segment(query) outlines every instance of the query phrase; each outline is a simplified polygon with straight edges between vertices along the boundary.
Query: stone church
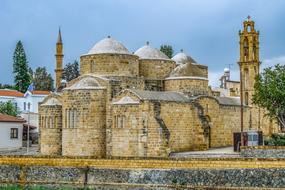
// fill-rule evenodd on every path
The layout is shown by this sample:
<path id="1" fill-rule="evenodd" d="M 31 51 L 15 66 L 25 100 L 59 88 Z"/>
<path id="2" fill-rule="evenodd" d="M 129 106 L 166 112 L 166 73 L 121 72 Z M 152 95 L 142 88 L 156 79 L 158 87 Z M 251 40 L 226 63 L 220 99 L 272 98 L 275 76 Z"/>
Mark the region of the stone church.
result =
<path id="1" fill-rule="evenodd" d="M 168 157 L 171 152 L 178 152 L 194 150 L 204 150 L 214 147 L 221 147 L 233 145 L 233 132 L 241 131 L 241 103 L 240 98 L 235 96 L 223 97 L 216 96 L 208 84 L 208 67 L 199 63 L 185 52 L 181 51 L 171 59 L 161 52 L 151 46 L 148 42 L 134 53 L 130 53 L 124 45 L 111 37 L 103 39 L 94 45 L 90 51 L 80 57 L 80 76 L 62 87 L 61 81 L 63 56 L 63 45 L 60 32 L 56 47 L 56 86 L 58 90 L 44 99 L 39 108 L 40 118 L 40 152 L 45 155 L 112 157 Z M 244 103 L 243 110 L 244 130 L 262 130 L 264 135 L 269 135 L 276 130 L 276 126 L 264 116 L 264 111 L 252 105 L 251 99 L 254 85 L 254 78 L 259 72 L 259 32 L 255 30 L 253 20 L 247 19 L 244 23 L 244 29 L 239 32 L 240 40 L 240 58 L 238 62 L 242 78 Z"/>

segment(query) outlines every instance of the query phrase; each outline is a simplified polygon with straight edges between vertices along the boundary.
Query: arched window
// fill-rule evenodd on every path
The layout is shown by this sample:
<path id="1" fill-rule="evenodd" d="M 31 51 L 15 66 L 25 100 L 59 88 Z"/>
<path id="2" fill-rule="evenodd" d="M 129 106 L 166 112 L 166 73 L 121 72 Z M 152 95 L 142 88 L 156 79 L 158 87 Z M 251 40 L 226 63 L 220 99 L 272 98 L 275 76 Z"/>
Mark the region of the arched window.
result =
<path id="1" fill-rule="evenodd" d="M 248 92 L 245 92 L 245 105 L 248 105 Z"/>
<path id="2" fill-rule="evenodd" d="M 49 122 L 49 128 L 52 128 L 53 122 L 52 124 L 53 120 L 51 115 L 50 118 L 50 122 L 49 120 L 50 124 Z"/>
<path id="3" fill-rule="evenodd" d="M 254 37 L 253 44 L 253 60 L 256 60 L 257 56 L 256 58 L 257 54 L 256 43 L 256 41 Z"/>
<path id="4" fill-rule="evenodd" d="M 243 46 L 244 50 L 244 60 L 247 61 L 248 61 L 249 52 L 249 48 L 248 45 L 249 47 L 248 43 L 248 39 L 246 37 L 244 40 L 244 45 L 243 43 L 244 48 Z"/>
<path id="5" fill-rule="evenodd" d="M 76 128 L 77 124 L 77 111 L 75 108 L 73 111 L 73 128 Z"/>
<path id="6" fill-rule="evenodd" d="M 69 128 L 73 128 L 73 110 L 69 110 Z"/>
<path id="7" fill-rule="evenodd" d="M 121 128 L 121 121 L 120 123 L 121 118 L 119 114 L 117 117 L 117 127 L 120 128 Z"/>
<path id="8" fill-rule="evenodd" d="M 69 127 L 68 126 L 68 110 L 66 108 L 65 113 L 65 128 Z"/>
<path id="9" fill-rule="evenodd" d="M 115 114 L 113 124 L 114 128 L 117 128 L 117 116 Z"/>
<path id="10" fill-rule="evenodd" d="M 45 128 L 48 128 L 48 116 L 45 116 Z"/>
<path id="11" fill-rule="evenodd" d="M 249 79 L 249 71 L 246 67 L 246 69 L 244 69 L 244 88 L 246 89 L 248 87 Z"/>
<path id="12" fill-rule="evenodd" d="M 249 24 L 247 27 L 247 32 L 250 32 L 251 30 L 251 28 Z"/>
<path id="13" fill-rule="evenodd" d="M 123 114 L 122 119 L 122 128 L 126 128 L 125 127 L 126 118 Z"/>

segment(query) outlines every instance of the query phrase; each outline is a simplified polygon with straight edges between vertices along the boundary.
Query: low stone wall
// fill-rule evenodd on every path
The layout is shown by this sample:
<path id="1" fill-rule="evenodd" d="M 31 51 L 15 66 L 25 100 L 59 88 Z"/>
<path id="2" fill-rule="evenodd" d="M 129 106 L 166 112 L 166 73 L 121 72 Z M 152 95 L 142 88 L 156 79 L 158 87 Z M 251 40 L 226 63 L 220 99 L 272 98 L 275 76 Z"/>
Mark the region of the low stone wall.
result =
<path id="1" fill-rule="evenodd" d="M 153 160 L 133 159 L 114 159 L 110 160 L 106 159 L 61 158 L 49 158 L 39 157 L 35 158 L 31 157 L 0 157 L 0 185 L 11 184 L 19 184 L 23 186 L 28 186 L 36 184 L 46 186 L 57 186 L 86 187 L 102 189 L 162 189 L 160 190 L 194 188 L 205 189 L 247 189 L 260 188 L 264 189 L 269 188 L 285 188 L 285 159 L 230 158 L 224 159 L 211 158 L 203 159 L 189 159 L 179 160 L 175 159 L 165 160 L 151 159 Z"/>
<path id="2" fill-rule="evenodd" d="M 285 158 L 285 146 L 256 146 L 252 147 L 248 146 L 250 147 L 241 147 L 241 151 L 240 153 L 242 157 L 246 157 L 261 158 Z"/>

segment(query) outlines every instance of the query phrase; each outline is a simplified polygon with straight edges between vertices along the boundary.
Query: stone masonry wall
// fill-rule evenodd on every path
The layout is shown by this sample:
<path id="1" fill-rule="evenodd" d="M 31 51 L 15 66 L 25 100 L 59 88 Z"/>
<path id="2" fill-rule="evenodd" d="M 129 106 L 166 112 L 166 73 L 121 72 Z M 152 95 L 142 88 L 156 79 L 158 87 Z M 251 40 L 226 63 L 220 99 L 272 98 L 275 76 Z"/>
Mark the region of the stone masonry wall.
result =
<path id="1" fill-rule="evenodd" d="M 36 184 L 41 185 L 84 187 L 107 189 L 179 189 L 197 188 L 206 189 L 211 189 L 215 188 L 224 189 L 247 189 L 260 188 L 264 189 L 271 188 L 276 188 L 278 189 L 285 188 L 284 176 L 285 170 L 285 163 L 284 159 L 260 159 L 256 158 L 252 159 L 244 159 L 240 158 L 230 159 L 210 159 L 164 160 L 139 160 L 129 159 L 123 160 L 115 159 L 111 160 L 103 159 L 88 159 L 46 158 L 18 157 L 0 157 L 0 184 L 19 184 L 23 186 Z"/>
<path id="2" fill-rule="evenodd" d="M 169 76 L 170 72 L 175 68 L 175 62 L 171 60 L 156 60 L 143 59 L 139 60 L 139 75 L 144 77 L 147 79 L 164 79 Z"/>
<path id="3" fill-rule="evenodd" d="M 184 93 L 190 95 L 207 95 L 208 93 L 208 80 L 201 79 L 179 78 L 170 78 L 165 80 L 165 91 L 175 91 Z"/>
<path id="4" fill-rule="evenodd" d="M 50 106 L 40 106 L 39 108 L 39 112 L 40 118 L 39 116 L 40 136 L 40 146 L 41 154 L 46 155 L 60 155 L 62 151 L 62 144 L 61 140 L 62 132 L 62 106 L 58 105 L 52 105 Z"/>
<path id="5" fill-rule="evenodd" d="M 188 103 L 163 102 L 162 101 L 161 112 L 161 116 L 166 126 L 169 130 L 170 134 L 169 147 L 171 152 L 176 152 L 194 150 L 199 150 L 204 143 L 204 138 L 201 125 L 196 111 L 193 105 Z"/>
<path id="6" fill-rule="evenodd" d="M 81 75 L 86 74 L 96 74 L 100 75 L 125 76 L 138 76 L 139 74 L 139 63 L 138 58 L 136 55 L 126 54 L 96 54 L 92 55 L 85 55 L 81 56 L 80 61 L 80 73 Z"/>
<path id="7" fill-rule="evenodd" d="M 255 146 L 257 147 L 252 146 L 248 146 L 246 147 L 241 147 L 241 155 L 244 157 L 264 158 L 285 158 L 285 147 L 283 146 Z"/>
<path id="8" fill-rule="evenodd" d="M 83 156 L 93 156 L 104 157 L 106 153 L 106 89 L 85 89 L 79 90 L 64 90 L 63 95 L 63 120 L 62 143 L 62 155 Z"/>
<path id="9" fill-rule="evenodd" d="M 139 104 L 133 105 L 112 105 L 112 114 L 113 122 L 111 132 L 112 136 L 111 141 L 112 146 L 112 150 L 111 157 L 120 156 L 124 157 L 128 156 L 143 157 L 167 157 L 169 152 L 169 151 L 165 149 L 169 148 L 165 145 L 165 140 L 161 130 L 158 122 L 155 118 L 155 109 L 150 102 L 146 101 Z M 134 100 L 139 102 L 140 100 L 135 96 L 128 92 L 117 97 L 117 101 L 123 96 L 129 96 Z"/>

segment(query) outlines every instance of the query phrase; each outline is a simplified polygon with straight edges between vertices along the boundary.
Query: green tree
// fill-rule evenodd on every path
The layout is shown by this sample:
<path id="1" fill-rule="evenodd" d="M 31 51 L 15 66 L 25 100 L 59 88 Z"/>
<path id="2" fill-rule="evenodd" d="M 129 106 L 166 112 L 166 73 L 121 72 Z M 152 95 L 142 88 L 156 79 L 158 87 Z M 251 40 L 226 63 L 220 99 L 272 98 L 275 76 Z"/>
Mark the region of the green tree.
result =
<path id="1" fill-rule="evenodd" d="M 254 88 L 253 103 L 257 105 L 262 108 L 265 108 L 267 111 L 267 116 L 268 116 L 272 119 L 276 119 L 278 122 L 281 129 L 285 129 L 285 65 L 281 65 L 277 64 L 274 68 L 271 67 L 264 69 L 264 71 L 256 77 L 256 82 Z"/>
<path id="2" fill-rule="evenodd" d="M 64 68 L 63 74 L 62 75 L 62 79 L 65 79 L 67 82 L 72 80 L 78 77 L 79 75 L 79 65 L 77 60 L 73 60 L 75 61 L 72 63 L 68 63 Z"/>
<path id="3" fill-rule="evenodd" d="M 29 72 L 28 62 L 26 58 L 26 56 L 23 45 L 21 41 L 18 41 L 18 42 L 15 49 L 13 57 L 13 65 L 14 81 L 16 90 L 23 92 L 24 92 L 28 89 L 27 88 L 31 82 L 31 78 Z"/>
<path id="4" fill-rule="evenodd" d="M 0 89 L 12 89 L 12 90 L 16 88 L 12 85 L 8 84 L 1 84 L 0 82 Z"/>
<path id="5" fill-rule="evenodd" d="M 164 53 L 166 55 L 171 59 L 173 57 L 173 53 L 174 53 L 173 49 L 171 45 L 161 45 L 160 47 L 160 51 Z"/>
<path id="6" fill-rule="evenodd" d="M 19 113 L 18 109 L 15 104 L 14 104 L 10 101 L 6 102 L 0 102 L 0 113 L 3 114 L 14 116 L 20 115 L 19 114 Z"/>
<path id="7" fill-rule="evenodd" d="M 43 90 L 52 91 L 53 89 L 53 79 L 51 75 L 51 74 L 48 73 L 45 67 L 38 67 L 33 74 L 34 78 L 33 77 L 33 81 L 35 89 L 36 90 Z"/>

